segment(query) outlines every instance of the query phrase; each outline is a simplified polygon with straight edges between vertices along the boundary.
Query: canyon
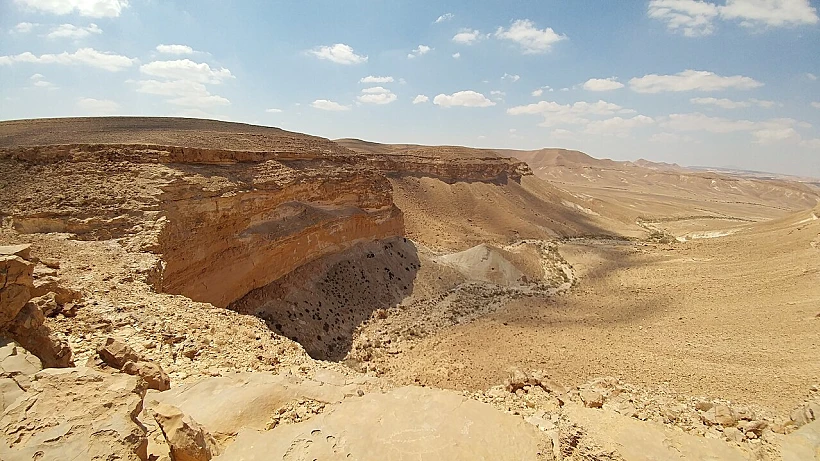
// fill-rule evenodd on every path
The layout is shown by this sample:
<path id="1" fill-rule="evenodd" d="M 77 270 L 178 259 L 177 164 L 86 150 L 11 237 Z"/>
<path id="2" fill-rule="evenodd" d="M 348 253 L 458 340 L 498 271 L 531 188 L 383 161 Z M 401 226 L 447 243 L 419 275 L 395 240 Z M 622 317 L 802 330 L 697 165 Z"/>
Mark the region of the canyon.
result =
<path id="1" fill-rule="evenodd" d="M 125 459 L 257 459 L 275 453 L 283 459 L 384 459 L 503 459 L 622 460 L 665 459 L 800 459 L 820 446 L 820 365 L 816 332 L 820 314 L 820 187 L 797 178 L 763 178 L 704 171 L 648 162 L 613 162 L 559 149 L 528 152 L 445 146 L 391 145 L 344 139 L 335 141 L 268 127 L 193 119 L 114 117 L 0 121 L 0 264 L 4 275 L 0 301 L 0 455 L 5 459 L 59 459 L 61 453 Z"/>

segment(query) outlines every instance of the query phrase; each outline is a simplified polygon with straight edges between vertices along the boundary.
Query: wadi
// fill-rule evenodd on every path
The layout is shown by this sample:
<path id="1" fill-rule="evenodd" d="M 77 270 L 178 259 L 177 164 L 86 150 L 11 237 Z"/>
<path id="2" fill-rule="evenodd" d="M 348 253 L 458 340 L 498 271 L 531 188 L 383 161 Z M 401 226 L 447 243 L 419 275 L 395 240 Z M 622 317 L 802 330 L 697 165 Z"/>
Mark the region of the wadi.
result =
<path id="1" fill-rule="evenodd" d="M 348 138 L 333 140 L 257 125 L 177 118 L 101 117 L 1 121 L 0 135 L 0 458 L 4 460 L 437 460 L 820 460 L 820 180 L 790 176 L 700 169 L 647 161 L 620 162 L 563 149 L 515 150 L 377 143 Z"/>

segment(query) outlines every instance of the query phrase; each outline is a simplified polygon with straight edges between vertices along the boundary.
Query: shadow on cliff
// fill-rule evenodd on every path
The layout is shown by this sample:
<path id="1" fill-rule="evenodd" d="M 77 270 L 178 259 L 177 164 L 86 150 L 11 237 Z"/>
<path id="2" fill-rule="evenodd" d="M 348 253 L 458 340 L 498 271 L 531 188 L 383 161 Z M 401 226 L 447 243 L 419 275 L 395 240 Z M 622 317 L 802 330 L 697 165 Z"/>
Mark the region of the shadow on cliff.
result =
<path id="1" fill-rule="evenodd" d="M 252 291 L 229 307 L 234 310 L 262 318 L 273 331 L 300 343 L 311 357 L 322 360 L 340 361 L 350 352 L 353 336 L 357 328 L 378 310 L 394 307 L 413 292 L 415 279 L 421 264 L 416 248 L 412 241 L 399 237 L 359 244 L 343 252 L 308 263 L 269 285 Z"/>

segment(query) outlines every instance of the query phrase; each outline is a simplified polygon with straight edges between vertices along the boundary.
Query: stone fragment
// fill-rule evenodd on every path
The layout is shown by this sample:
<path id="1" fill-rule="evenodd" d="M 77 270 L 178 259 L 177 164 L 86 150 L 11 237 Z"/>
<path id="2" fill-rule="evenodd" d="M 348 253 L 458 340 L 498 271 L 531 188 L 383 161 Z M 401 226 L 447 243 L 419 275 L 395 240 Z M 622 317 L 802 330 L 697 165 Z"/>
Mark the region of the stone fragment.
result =
<path id="1" fill-rule="evenodd" d="M 599 392 L 594 390 L 588 389 L 580 389 L 580 396 L 585 406 L 589 408 L 601 408 L 604 403 L 604 396 Z"/>
<path id="2" fill-rule="evenodd" d="M 158 404 L 153 409 L 153 416 L 160 427 L 170 448 L 171 456 L 174 461 L 208 461 L 219 453 L 216 441 L 207 431 L 189 416 L 184 414 L 176 407 L 166 404 Z"/>
<path id="3" fill-rule="evenodd" d="M 142 377 L 146 382 L 149 389 L 154 389 L 160 391 L 164 391 L 170 389 L 170 378 L 158 364 L 151 362 L 143 361 L 133 362 L 129 361 L 122 367 L 122 371 L 128 374 Z"/>
<path id="4" fill-rule="evenodd" d="M 810 423 L 820 418 L 820 403 L 816 402 L 809 402 L 794 410 L 791 414 L 791 419 L 797 427 L 800 427 Z"/>
<path id="5" fill-rule="evenodd" d="M 726 438 L 730 441 L 737 443 L 741 443 L 745 438 L 744 434 L 738 428 L 734 427 L 726 427 L 723 431 Z"/>
<path id="6" fill-rule="evenodd" d="M 17 256 L 23 259 L 28 260 L 30 259 L 30 244 L 18 244 L 16 245 L 10 245 L 0 246 L 0 256 Z"/>
<path id="7" fill-rule="evenodd" d="M 100 346 L 97 351 L 101 359 L 110 366 L 117 369 L 122 369 L 126 362 L 138 362 L 140 358 L 129 345 L 111 337 L 108 337 L 103 345 Z"/>
<path id="8" fill-rule="evenodd" d="M 31 289 L 33 285 L 32 273 L 35 265 L 15 255 L 0 256 L 0 301 L 0 329 L 6 328 L 8 324 L 14 320 L 22 309 L 31 298 Z"/>

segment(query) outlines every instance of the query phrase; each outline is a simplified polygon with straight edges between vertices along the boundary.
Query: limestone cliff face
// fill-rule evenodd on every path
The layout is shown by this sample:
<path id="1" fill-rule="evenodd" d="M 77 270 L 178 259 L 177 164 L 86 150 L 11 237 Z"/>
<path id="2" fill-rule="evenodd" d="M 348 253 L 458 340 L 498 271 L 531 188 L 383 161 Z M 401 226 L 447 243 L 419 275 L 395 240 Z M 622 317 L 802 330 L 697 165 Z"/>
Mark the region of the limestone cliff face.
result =
<path id="1" fill-rule="evenodd" d="M 3 213 L 18 232 L 68 232 L 82 239 L 115 239 L 136 251 L 151 251 L 162 256 L 162 266 L 153 281 L 157 289 L 223 307 L 255 288 L 264 286 L 311 260 L 347 249 L 359 242 L 404 235 L 402 212 L 393 204 L 390 185 L 382 174 L 355 162 L 356 158 L 323 151 L 297 156 L 296 148 L 264 152 L 247 152 L 140 145 L 63 145 L 0 149 L 0 171 L 4 178 L 13 178 L 0 197 Z"/>
<path id="2" fill-rule="evenodd" d="M 24 141 L 0 148 L 0 177 L 8 178 L 0 195 L 0 216 L 20 233 L 61 232 L 82 240 L 114 240 L 134 251 L 150 251 L 161 257 L 159 265 L 146 278 L 156 289 L 225 307 L 255 289 L 265 286 L 309 262 L 347 249 L 359 243 L 404 235 L 403 214 L 394 204 L 388 176 L 427 176 L 450 182 L 475 181 L 501 183 L 531 174 L 525 164 L 496 156 L 466 156 L 446 151 L 438 158 L 434 152 L 414 151 L 381 155 L 357 153 L 320 138 L 278 131 L 264 140 L 263 150 L 232 150 L 229 136 L 218 137 L 215 148 L 170 146 L 157 143 L 90 143 L 30 145 Z"/>

